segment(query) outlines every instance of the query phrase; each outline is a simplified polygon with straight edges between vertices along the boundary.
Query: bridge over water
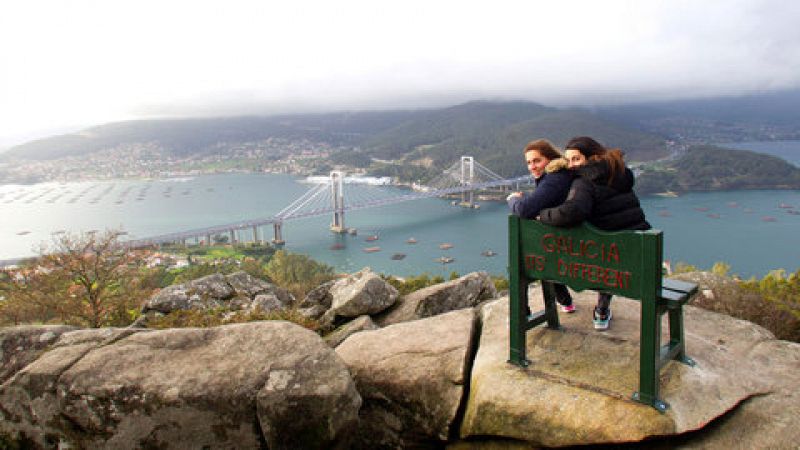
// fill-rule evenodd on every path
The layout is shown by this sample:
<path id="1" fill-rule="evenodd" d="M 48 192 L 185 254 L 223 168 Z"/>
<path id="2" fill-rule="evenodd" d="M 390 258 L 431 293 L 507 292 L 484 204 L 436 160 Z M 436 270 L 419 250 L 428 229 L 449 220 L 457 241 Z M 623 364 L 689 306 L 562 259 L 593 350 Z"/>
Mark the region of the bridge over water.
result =
<path id="1" fill-rule="evenodd" d="M 273 216 L 183 231 L 127 241 L 126 244 L 132 247 L 142 247 L 167 243 L 185 243 L 190 239 L 202 240 L 206 243 L 210 243 L 213 236 L 228 235 L 231 242 L 239 241 L 236 237 L 239 230 L 252 230 L 253 241 L 260 241 L 259 237 L 264 235 L 258 231 L 263 227 L 272 226 L 273 236 L 271 242 L 278 245 L 283 244 L 282 229 L 283 223 L 292 220 L 324 215 L 332 215 L 330 230 L 343 234 L 349 230 L 345 225 L 345 213 L 349 211 L 385 206 L 418 199 L 459 195 L 460 199 L 458 205 L 466 207 L 475 207 L 475 193 L 496 190 L 504 190 L 511 186 L 529 182 L 529 176 L 506 179 L 488 169 L 469 156 L 463 156 L 455 163 L 424 188 L 399 195 L 381 196 L 345 195 L 345 187 L 348 181 L 343 172 L 337 171 L 331 172 L 324 182 L 315 184 L 306 192 Z"/>

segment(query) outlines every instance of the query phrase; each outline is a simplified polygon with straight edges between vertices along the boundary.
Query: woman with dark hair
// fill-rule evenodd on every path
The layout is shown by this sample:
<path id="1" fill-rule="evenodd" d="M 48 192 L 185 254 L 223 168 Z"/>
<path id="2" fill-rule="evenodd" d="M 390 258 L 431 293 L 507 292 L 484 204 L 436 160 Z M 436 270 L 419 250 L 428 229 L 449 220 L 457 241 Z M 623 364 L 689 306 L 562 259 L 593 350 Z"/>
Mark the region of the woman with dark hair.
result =
<path id="1" fill-rule="evenodd" d="M 556 206 L 565 201 L 573 179 L 573 173 L 567 169 L 567 162 L 553 144 L 545 139 L 539 139 L 528 143 L 523 151 L 528 169 L 534 179 L 535 187 L 534 193 L 526 194 L 519 192 L 514 192 L 507 197 L 507 202 L 512 213 L 526 219 L 536 219 L 542 209 Z M 565 285 L 554 283 L 556 298 L 563 312 L 571 313 L 575 311 L 571 296 Z"/>
<path id="2" fill-rule="evenodd" d="M 632 171 L 625 166 L 622 153 L 619 149 L 607 149 L 590 137 L 581 136 L 570 139 L 565 148 L 565 157 L 576 176 L 570 188 L 566 201 L 556 207 L 541 210 L 539 216 L 540 221 L 546 224 L 563 227 L 575 226 L 586 220 L 595 227 L 607 231 L 630 230 L 646 230 L 651 228 L 645 217 L 637 196 L 633 190 L 634 178 Z M 612 315 L 610 307 L 612 295 L 599 292 L 597 305 L 593 313 L 594 329 L 604 330 L 608 328 Z"/>

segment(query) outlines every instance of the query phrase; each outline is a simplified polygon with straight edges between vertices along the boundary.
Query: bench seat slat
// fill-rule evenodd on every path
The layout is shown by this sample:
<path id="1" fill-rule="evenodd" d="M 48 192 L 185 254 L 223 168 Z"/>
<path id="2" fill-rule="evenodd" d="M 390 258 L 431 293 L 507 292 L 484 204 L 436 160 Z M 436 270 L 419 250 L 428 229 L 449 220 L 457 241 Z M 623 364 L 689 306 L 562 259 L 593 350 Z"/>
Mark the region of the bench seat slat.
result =
<path id="1" fill-rule="evenodd" d="M 662 287 L 669 290 L 689 294 L 689 296 L 693 295 L 697 292 L 698 288 L 697 284 L 693 283 L 687 282 L 671 279 L 662 279 Z"/>
<path id="2" fill-rule="evenodd" d="M 687 293 L 682 293 L 674 291 L 667 289 L 662 289 L 660 297 L 659 302 L 669 307 L 678 307 L 686 303 L 690 299 L 691 295 Z"/>

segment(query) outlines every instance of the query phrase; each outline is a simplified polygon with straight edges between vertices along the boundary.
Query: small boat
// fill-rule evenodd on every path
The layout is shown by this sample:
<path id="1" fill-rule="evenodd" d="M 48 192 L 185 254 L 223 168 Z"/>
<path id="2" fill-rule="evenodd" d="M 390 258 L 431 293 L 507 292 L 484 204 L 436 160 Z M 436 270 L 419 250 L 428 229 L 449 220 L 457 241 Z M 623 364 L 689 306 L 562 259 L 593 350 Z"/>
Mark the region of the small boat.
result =
<path id="1" fill-rule="evenodd" d="M 754 211 L 750 208 L 744 208 L 743 211 L 745 213 L 751 213 Z"/>
<path id="2" fill-rule="evenodd" d="M 672 198 L 678 197 L 678 195 L 676 192 L 669 190 L 667 190 L 667 191 L 654 194 L 661 197 Z"/>
<path id="3" fill-rule="evenodd" d="M 778 208 L 787 209 L 792 209 L 793 207 L 792 205 L 784 203 L 780 203 L 778 206 Z"/>
<path id="4" fill-rule="evenodd" d="M 402 253 L 396 253 L 391 256 L 392 261 L 393 260 L 401 260 L 405 258 L 406 256 L 406 254 Z"/>
<path id="5" fill-rule="evenodd" d="M 365 238 L 365 241 L 372 242 L 370 241 L 375 241 L 379 239 L 379 236 L 377 235 L 372 235 Z"/>
<path id="6" fill-rule="evenodd" d="M 796 215 L 800 215 L 800 211 L 794 210 L 787 210 L 786 212 L 789 214 Z"/>
<path id="7" fill-rule="evenodd" d="M 449 243 L 443 243 L 439 245 L 439 247 L 440 249 L 445 250 L 449 249 L 453 247 L 453 244 Z"/>
<path id="8" fill-rule="evenodd" d="M 351 235 L 356 236 L 357 234 L 357 229 L 355 228 L 348 228 L 347 231 L 348 234 Z"/>
<path id="9" fill-rule="evenodd" d="M 658 215 L 662 217 L 671 217 L 672 215 L 671 211 L 663 210 L 661 211 L 660 211 Z"/>
<path id="10" fill-rule="evenodd" d="M 707 207 L 694 207 L 693 209 L 697 211 L 704 212 L 708 211 L 710 209 Z"/>
<path id="11" fill-rule="evenodd" d="M 495 256 L 497 253 L 492 250 L 486 250 L 481 253 L 482 256 L 489 257 Z"/>
<path id="12" fill-rule="evenodd" d="M 346 247 L 341 243 L 335 243 L 337 244 L 333 244 L 330 248 L 332 250 L 340 250 Z"/>
<path id="13" fill-rule="evenodd" d="M 729 207 L 735 208 L 739 206 L 737 202 L 728 202 L 727 205 Z"/>
<path id="14" fill-rule="evenodd" d="M 710 213 L 706 215 L 708 216 L 707 217 L 716 219 L 720 218 L 720 214 L 716 213 Z"/>
<path id="15" fill-rule="evenodd" d="M 374 247 L 368 247 L 363 249 L 364 252 L 369 253 L 377 252 L 381 250 L 381 248 L 376 246 Z"/>
<path id="16" fill-rule="evenodd" d="M 445 256 L 441 256 L 441 257 L 435 259 L 435 261 L 441 263 L 441 264 L 445 264 L 450 263 L 454 261 L 454 258 Z"/>
<path id="17" fill-rule="evenodd" d="M 775 222 L 778 220 L 774 217 L 770 216 L 765 216 L 761 218 L 762 221 L 767 222 Z"/>
<path id="18" fill-rule="evenodd" d="M 410 244 L 416 244 L 418 241 L 413 237 L 411 237 L 405 241 L 407 242 L 405 243 Z"/>

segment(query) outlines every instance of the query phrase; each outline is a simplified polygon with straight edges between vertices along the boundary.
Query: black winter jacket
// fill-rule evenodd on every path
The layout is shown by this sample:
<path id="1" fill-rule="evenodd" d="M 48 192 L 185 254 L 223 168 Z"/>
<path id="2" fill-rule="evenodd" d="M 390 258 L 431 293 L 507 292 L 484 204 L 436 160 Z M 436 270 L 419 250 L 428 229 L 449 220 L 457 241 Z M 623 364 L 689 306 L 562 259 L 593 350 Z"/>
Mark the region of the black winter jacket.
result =
<path id="1" fill-rule="evenodd" d="M 645 217 L 637 196 L 632 189 L 634 184 L 634 175 L 628 168 L 609 185 L 610 169 L 606 161 L 592 161 L 574 170 L 577 176 L 572 183 L 566 201 L 559 206 L 541 210 L 540 221 L 550 225 L 565 227 L 575 226 L 586 220 L 597 228 L 608 231 L 625 230 L 646 230 L 651 228 Z"/>
<path id="2" fill-rule="evenodd" d="M 550 208 L 558 205 L 565 201 L 574 176 L 573 171 L 568 170 L 566 160 L 560 158 L 554 160 L 549 163 L 544 174 L 535 181 L 536 188 L 533 193 L 526 194 L 521 197 L 512 196 L 507 199 L 508 205 L 512 213 L 524 219 L 535 219 L 543 208 Z"/>

